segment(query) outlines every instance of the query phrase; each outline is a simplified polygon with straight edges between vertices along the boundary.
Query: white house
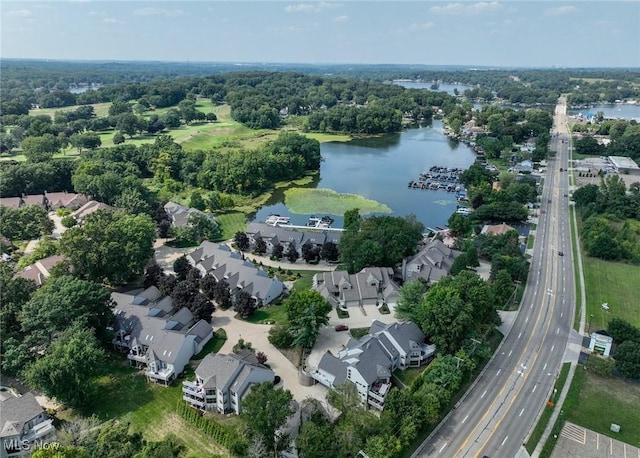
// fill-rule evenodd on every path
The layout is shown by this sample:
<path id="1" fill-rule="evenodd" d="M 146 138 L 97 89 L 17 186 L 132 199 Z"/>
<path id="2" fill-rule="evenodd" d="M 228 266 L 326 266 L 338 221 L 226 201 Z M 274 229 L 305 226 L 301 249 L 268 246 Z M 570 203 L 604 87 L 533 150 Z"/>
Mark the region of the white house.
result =
<path id="1" fill-rule="evenodd" d="M 0 438 L 2 442 L 0 449 L 0 458 L 19 457 L 30 456 L 34 442 L 45 443 L 55 434 L 55 428 L 52 419 L 49 419 L 47 414 L 37 401 L 31 392 L 17 397 L 9 396 L 0 403 Z"/>
<path id="2" fill-rule="evenodd" d="M 227 245 L 204 241 L 199 248 L 186 257 L 191 265 L 197 267 L 203 275 L 212 275 L 219 281 L 224 278 L 228 283 L 233 297 L 237 291 L 242 290 L 250 294 L 259 305 L 267 305 L 281 295 L 284 289 L 284 284 L 276 277 L 270 278 L 265 270 L 255 266 L 252 262 L 245 260 L 240 252 L 232 251 Z"/>
<path id="3" fill-rule="evenodd" d="M 391 387 L 391 374 L 397 369 L 404 370 L 409 367 L 415 367 L 425 364 L 435 355 L 435 345 L 426 345 L 425 337 L 416 324 L 408 321 L 387 324 L 374 320 L 368 334 L 360 339 L 350 339 L 345 348 L 335 356 L 328 352 L 322 357 L 316 370 L 308 375 L 329 388 L 333 388 L 348 381 L 354 384 L 359 394 L 362 404 L 383 410 L 385 398 Z"/>
<path id="4" fill-rule="evenodd" d="M 421 278 L 429 284 L 435 283 L 444 276 L 448 275 L 454 261 L 462 253 L 446 246 L 441 240 L 436 239 L 430 242 L 415 255 L 402 261 L 402 277 L 405 282 L 417 278 Z"/>
<path id="5" fill-rule="evenodd" d="M 200 352 L 213 335 L 212 325 L 203 320 L 196 321 L 190 311 L 184 307 L 176 311 L 170 297 L 163 298 L 157 287 L 153 286 L 137 294 L 112 293 L 112 298 L 116 304 L 114 312 L 116 319 L 114 344 L 117 348 L 128 352 L 127 357 L 131 364 L 145 368 L 145 374 L 149 380 L 168 385 L 182 372 L 192 356 Z"/>
<path id="6" fill-rule="evenodd" d="M 249 391 L 251 385 L 255 383 L 274 382 L 275 376 L 271 369 L 259 364 L 254 353 L 249 350 L 244 350 L 238 354 L 209 354 L 202 361 L 196 370 L 196 378 L 193 382 L 187 381 L 183 382 L 183 399 L 190 405 L 198 409 L 223 413 L 232 412 L 239 415 L 242 410 L 241 404 L 244 397 Z"/>

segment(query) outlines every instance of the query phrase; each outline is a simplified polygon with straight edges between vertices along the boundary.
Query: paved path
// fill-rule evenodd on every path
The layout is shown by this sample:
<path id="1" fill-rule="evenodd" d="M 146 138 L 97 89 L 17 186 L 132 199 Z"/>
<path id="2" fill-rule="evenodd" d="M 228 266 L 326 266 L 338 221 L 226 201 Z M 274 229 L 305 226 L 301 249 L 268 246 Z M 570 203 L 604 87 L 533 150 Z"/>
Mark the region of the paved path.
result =
<path id="1" fill-rule="evenodd" d="M 215 310 L 212 322 L 214 329 L 223 328 L 227 335 L 227 341 L 218 353 L 231 353 L 233 347 L 240 338 L 251 343 L 254 350 L 264 352 L 267 356 L 267 363 L 282 380 L 283 387 L 291 392 L 295 400 L 299 402 L 309 397 L 325 402 L 327 389 L 319 384 L 308 387 L 301 385 L 298 381 L 298 369 L 277 349 L 268 342 L 268 335 L 269 325 L 254 324 L 235 319 L 233 310 Z"/>

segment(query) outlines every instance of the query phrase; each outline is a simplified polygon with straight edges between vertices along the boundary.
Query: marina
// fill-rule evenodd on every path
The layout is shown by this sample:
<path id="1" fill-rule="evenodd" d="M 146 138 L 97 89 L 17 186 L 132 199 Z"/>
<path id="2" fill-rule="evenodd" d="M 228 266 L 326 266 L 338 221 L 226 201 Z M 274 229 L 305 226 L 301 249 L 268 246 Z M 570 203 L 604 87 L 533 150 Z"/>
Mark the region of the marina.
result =
<path id="1" fill-rule="evenodd" d="M 437 166 L 432 166 L 428 171 L 422 172 L 418 175 L 418 180 L 410 180 L 408 183 L 408 187 L 413 189 L 434 190 L 443 190 L 449 192 L 464 193 L 465 191 L 463 187 L 459 182 L 459 177 L 464 171 L 464 169 L 458 168 L 453 168 Z"/>

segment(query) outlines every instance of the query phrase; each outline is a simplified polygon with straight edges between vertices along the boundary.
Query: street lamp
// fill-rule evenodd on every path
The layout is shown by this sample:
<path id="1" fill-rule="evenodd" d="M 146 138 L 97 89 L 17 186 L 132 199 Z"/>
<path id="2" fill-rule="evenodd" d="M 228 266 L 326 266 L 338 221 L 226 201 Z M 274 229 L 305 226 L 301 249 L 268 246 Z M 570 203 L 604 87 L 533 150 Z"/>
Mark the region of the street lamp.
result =
<path id="1" fill-rule="evenodd" d="M 590 314 L 590 317 L 588 327 L 588 333 L 590 336 L 591 322 L 592 324 L 593 315 L 594 314 Z"/>

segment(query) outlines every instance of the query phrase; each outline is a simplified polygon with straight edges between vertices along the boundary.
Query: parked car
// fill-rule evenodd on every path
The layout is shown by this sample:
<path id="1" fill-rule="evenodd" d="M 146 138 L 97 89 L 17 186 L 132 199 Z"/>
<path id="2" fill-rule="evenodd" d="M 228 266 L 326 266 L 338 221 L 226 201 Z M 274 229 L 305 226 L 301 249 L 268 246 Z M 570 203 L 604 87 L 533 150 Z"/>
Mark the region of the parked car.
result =
<path id="1" fill-rule="evenodd" d="M 336 325 L 335 327 L 335 331 L 348 331 L 349 329 L 350 328 L 346 325 L 342 324 L 340 325 Z"/>
<path id="2" fill-rule="evenodd" d="M 559 251 L 558 254 L 560 256 L 564 256 L 564 255 L 563 251 Z"/>

